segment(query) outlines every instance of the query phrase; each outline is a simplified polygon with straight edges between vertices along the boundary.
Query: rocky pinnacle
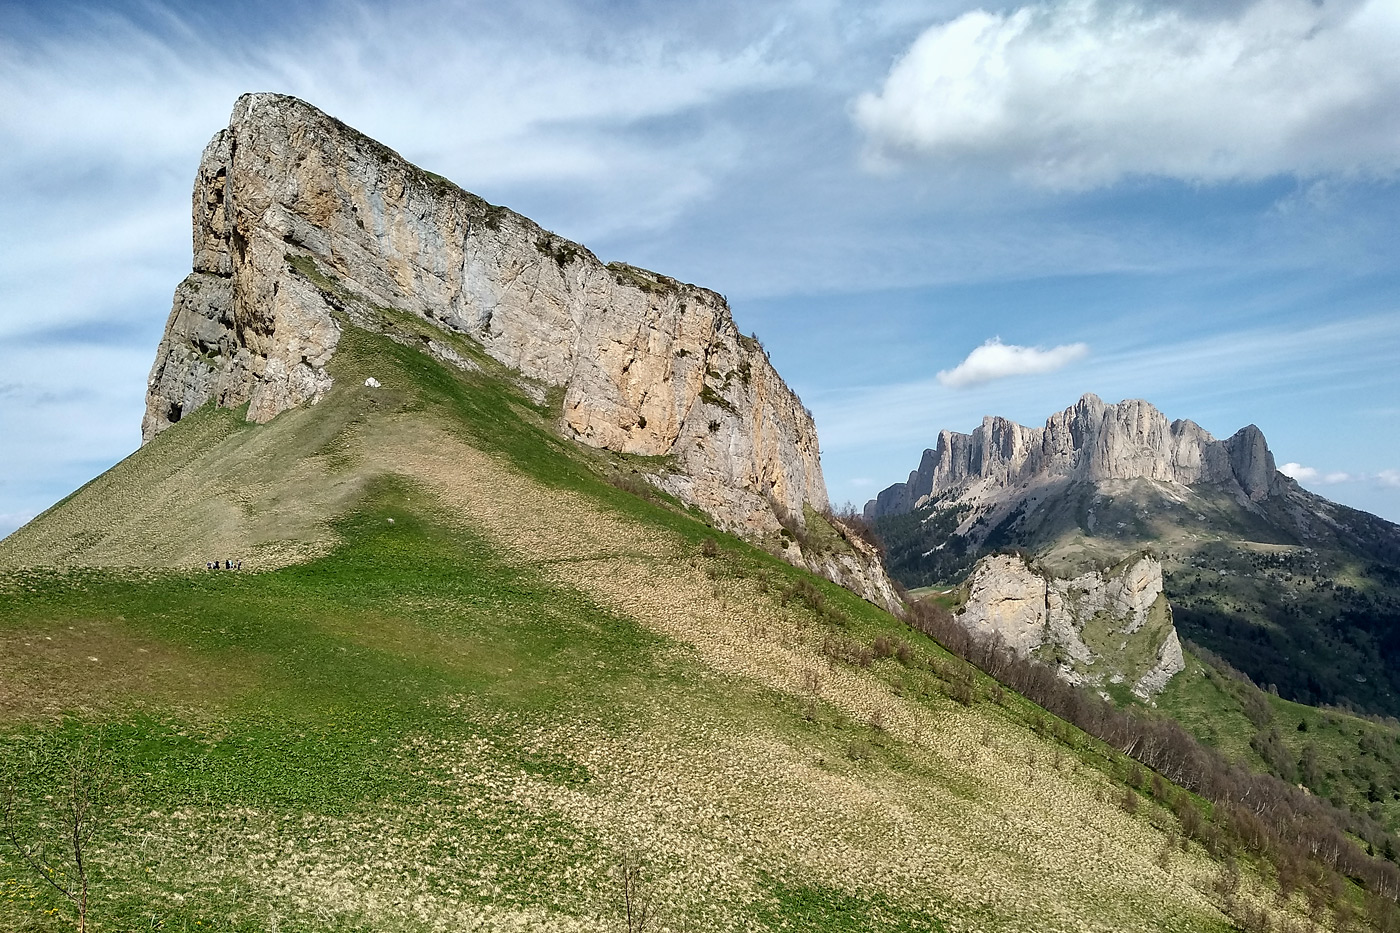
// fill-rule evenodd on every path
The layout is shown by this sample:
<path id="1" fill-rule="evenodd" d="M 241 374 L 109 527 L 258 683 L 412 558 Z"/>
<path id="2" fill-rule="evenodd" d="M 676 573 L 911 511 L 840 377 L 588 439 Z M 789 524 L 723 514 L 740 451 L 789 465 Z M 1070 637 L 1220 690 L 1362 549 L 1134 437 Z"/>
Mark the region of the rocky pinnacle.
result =
<path id="1" fill-rule="evenodd" d="M 905 483 L 890 485 L 864 507 L 869 518 L 907 513 L 929 498 L 975 481 L 1002 489 L 1047 476 L 1089 481 L 1141 478 L 1187 485 L 1212 484 L 1235 489 L 1249 500 L 1258 501 L 1282 490 L 1288 482 L 1277 470 L 1261 431 L 1251 424 L 1225 440 L 1217 440 L 1195 423 L 1184 419 L 1169 423 L 1162 413 L 1146 401 L 1128 400 L 1111 405 L 1088 393 L 1074 405 L 1050 417 L 1043 428 L 1029 428 L 999 417 L 988 417 L 970 434 L 940 431 L 936 447 L 925 451 L 920 464 Z"/>

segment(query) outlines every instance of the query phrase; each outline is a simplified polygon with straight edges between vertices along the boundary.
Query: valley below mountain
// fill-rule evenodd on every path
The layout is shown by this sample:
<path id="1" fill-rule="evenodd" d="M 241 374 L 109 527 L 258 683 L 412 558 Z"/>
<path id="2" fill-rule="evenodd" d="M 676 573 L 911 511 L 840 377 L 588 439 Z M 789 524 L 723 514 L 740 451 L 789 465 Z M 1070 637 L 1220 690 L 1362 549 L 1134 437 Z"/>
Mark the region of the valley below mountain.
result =
<path id="1" fill-rule="evenodd" d="M 1165 591 L 1183 635 L 1216 652 L 1261 685 L 1274 685 L 1281 695 L 1308 704 L 1348 705 L 1364 712 L 1400 716 L 1400 576 L 1400 527 L 1309 493 L 1277 470 L 1262 434 L 1253 425 L 1220 442 L 1189 421 L 1170 422 L 1147 402 L 1126 401 L 1113 406 L 1089 395 L 1036 430 L 991 417 L 969 436 L 945 431 L 907 482 L 891 486 L 864 508 L 888 545 L 889 569 L 908 587 L 961 581 L 981 556 L 1005 549 L 1023 549 L 1051 573 L 1071 576 L 1086 569 L 1105 568 L 1145 549 L 1162 563 Z"/>
<path id="2" fill-rule="evenodd" d="M 906 482 L 891 486 L 865 506 L 865 513 L 887 544 L 890 572 L 905 585 L 946 591 L 959 607 L 990 554 L 1013 551 L 1058 585 L 1147 553 L 1159 564 L 1174 631 L 1188 645 L 1180 676 L 1152 698 L 1202 739 L 1230 750 L 1238 759 L 1319 792 L 1394 829 L 1400 825 L 1400 775 L 1394 750 L 1400 740 L 1400 562 L 1400 526 L 1313 495 L 1276 470 L 1262 433 L 1251 426 L 1220 442 L 1189 421 L 1170 422 L 1150 404 L 1135 399 L 1111 405 L 1089 395 L 1034 430 L 991 416 L 969 436 L 945 431 Z M 1319 743 L 1307 723 L 1334 722 L 1345 740 Z M 1287 737 L 1278 721 L 1294 723 Z"/>
<path id="3" fill-rule="evenodd" d="M 1174 931 L 1398 929 L 1400 882 L 1390 835 L 1281 780 L 1235 769 L 1145 707 L 1125 712 L 1090 692 L 1131 693 L 1209 722 L 1291 727 L 1292 709 L 1189 653 L 1176 677 L 1168 596 L 1188 564 L 1205 580 L 1215 546 L 1263 556 L 1239 528 L 1308 527 L 1310 543 L 1271 542 L 1269 554 L 1336 554 L 1368 544 L 1383 562 L 1384 529 L 1328 512 L 1275 473 L 1260 435 L 1178 448 L 1208 488 L 1120 476 L 1037 479 L 1014 462 L 1032 435 L 1002 432 L 1005 470 L 969 454 L 953 487 L 894 495 L 912 511 L 874 515 L 906 580 L 918 553 L 947 554 L 919 580 L 953 580 L 1025 529 L 1042 535 L 981 591 L 987 608 L 1022 586 L 1024 629 L 1055 633 L 1017 655 L 965 637 L 932 602 L 905 607 L 861 529 L 830 515 L 813 420 L 716 293 L 592 254 L 508 210 L 482 201 L 293 97 L 245 95 L 200 160 L 193 197 L 193 271 L 179 286 L 149 381 L 142 447 L 0 543 L 0 790 L 4 791 L 0 926 L 12 930 L 351 931 Z M 1158 500 L 1123 498 L 1136 484 L 1172 500 L 1178 550 L 1142 557 L 1128 517 Z M 1330 751 L 1349 741 L 1354 719 L 1307 708 L 1307 732 Z M 1232 583 L 1305 568 L 1261 563 Z M 1128 643 L 1134 663 L 1095 664 Z"/>

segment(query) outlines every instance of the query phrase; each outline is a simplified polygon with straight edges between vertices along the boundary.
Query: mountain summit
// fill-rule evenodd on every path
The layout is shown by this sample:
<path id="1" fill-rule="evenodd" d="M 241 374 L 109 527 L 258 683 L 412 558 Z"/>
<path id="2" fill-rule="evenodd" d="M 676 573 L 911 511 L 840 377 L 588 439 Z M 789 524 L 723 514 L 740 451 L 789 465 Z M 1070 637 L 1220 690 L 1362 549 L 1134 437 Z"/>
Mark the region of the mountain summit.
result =
<path id="1" fill-rule="evenodd" d="M 334 382 L 329 366 L 347 324 L 384 330 L 386 320 L 410 314 L 448 333 L 465 335 L 486 355 L 517 373 L 535 400 L 555 410 L 559 433 L 583 444 L 641 458 L 654 486 L 705 512 L 720 527 L 766 541 L 793 563 L 809 567 L 892 609 L 896 600 L 873 549 L 831 521 L 813 417 L 778 375 L 758 341 L 739 332 L 721 295 L 622 263 L 604 264 L 586 249 L 413 165 L 388 148 L 296 98 L 261 92 L 238 99 L 230 123 L 203 151 L 193 192 L 193 271 L 179 286 L 149 381 L 142 436 L 146 442 L 210 401 L 223 408 L 247 406 L 246 419 L 263 424 L 293 407 L 320 402 Z M 455 366 L 475 365 L 430 334 L 412 338 L 419 348 Z M 836 530 L 841 546 L 815 554 L 808 524 Z"/>
<path id="2" fill-rule="evenodd" d="M 970 434 L 941 431 L 935 448 L 925 451 L 919 466 L 906 481 L 888 487 L 864 507 L 868 519 L 905 513 L 957 487 L 983 494 L 1020 485 L 1062 479 L 1091 482 L 1142 479 L 1183 485 L 1212 484 L 1246 500 L 1257 501 L 1295 486 L 1291 480 L 1279 473 L 1260 429 L 1250 424 L 1222 442 L 1188 419 L 1169 422 L 1160 411 L 1142 399 L 1107 404 L 1094 394 L 1086 394 L 1074 405 L 1050 417 L 1043 428 L 1029 428 L 1000 417 L 989 416 Z"/>
<path id="3" fill-rule="evenodd" d="M 194 191 L 194 269 L 176 292 L 173 310 L 150 377 L 143 436 L 147 440 L 211 398 L 224 408 L 249 404 L 248 419 L 263 423 L 288 408 L 321 398 L 330 381 L 325 367 L 341 335 L 335 311 L 353 312 L 356 302 L 401 309 L 478 340 L 489 355 L 549 388 L 563 389 L 562 423 L 570 436 L 584 443 L 629 454 L 674 458 L 679 469 L 668 478 L 675 491 L 735 529 L 775 529 L 774 504 L 795 515 L 828 507 L 813 419 L 774 370 L 758 342 L 740 334 L 719 294 L 623 264 L 604 265 L 589 251 L 412 165 L 388 149 L 298 99 L 272 94 L 248 94 L 238 100 L 229 127 L 217 134 L 202 154 Z M 349 298 L 340 303 L 302 270 L 311 262 Z"/>
<path id="4" fill-rule="evenodd" d="M 907 481 L 888 487 L 864 507 L 887 546 L 890 572 L 908 587 L 962 581 L 985 555 L 1014 548 L 1026 553 L 1049 578 L 1067 579 L 1105 570 L 1146 552 L 1161 562 L 1164 591 L 1182 636 L 1217 653 L 1261 684 L 1275 684 L 1282 696 L 1308 703 L 1345 704 L 1388 715 L 1400 714 L 1400 629 L 1395 623 L 1400 605 L 1400 526 L 1312 494 L 1278 471 L 1262 431 L 1252 424 L 1219 441 L 1190 420 L 1169 421 L 1157 408 L 1139 399 L 1110 404 L 1087 394 L 1036 429 L 991 416 L 969 435 L 944 430 Z"/>

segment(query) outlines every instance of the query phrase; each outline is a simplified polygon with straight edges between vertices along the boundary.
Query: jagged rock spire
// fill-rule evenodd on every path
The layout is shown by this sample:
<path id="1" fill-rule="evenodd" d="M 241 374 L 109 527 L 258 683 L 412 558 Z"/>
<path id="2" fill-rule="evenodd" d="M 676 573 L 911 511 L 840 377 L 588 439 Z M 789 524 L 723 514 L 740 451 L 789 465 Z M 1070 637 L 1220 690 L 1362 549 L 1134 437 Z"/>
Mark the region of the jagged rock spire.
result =
<path id="1" fill-rule="evenodd" d="M 1051 416 L 1043 428 L 1028 428 L 999 417 L 988 417 L 970 434 L 940 431 L 936 447 L 925 451 L 919 466 L 905 482 L 888 487 L 866 505 L 865 514 L 871 518 L 909 512 L 925 499 L 976 480 L 1001 488 L 1049 475 L 1090 481 L 1143 478 L 1189 485 L 1205 483 L 1237 486 L 1247 498 L 1257 501 L 1278 491 L 1287 480 L 1278 473 L 1261 431 L 1252 424 L 1221 442 L 1192 421 L 1170 421 L 1153 405 L 1138 399 L 1106 404 L 1094 394 L 1086 394 L 1074 405 Z"/>

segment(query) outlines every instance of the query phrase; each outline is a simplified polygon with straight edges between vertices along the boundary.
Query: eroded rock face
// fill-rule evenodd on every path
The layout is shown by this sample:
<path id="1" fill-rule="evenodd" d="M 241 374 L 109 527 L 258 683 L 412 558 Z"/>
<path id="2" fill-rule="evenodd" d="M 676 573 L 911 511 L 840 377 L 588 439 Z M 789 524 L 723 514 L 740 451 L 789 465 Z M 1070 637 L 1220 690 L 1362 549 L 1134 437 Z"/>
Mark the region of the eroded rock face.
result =
<path id="1" fill-rule="evenodd" d="M 1252 424 L 1221 442 L 1193 422 L 1181 419 L 1169 423 L 1162 413 L 1144 400 L 1129 400 L 1107 405 L 1095 395 L 1086 394 L 1075 405 L 1050 417 L 1043 428 L 1028 428 L 999 417 L 988 417 L 970 434 L 941 431 L 935 448 L 925 451 L 919 466 L 905 482 L 887 488 L 865 506 L 866 518 L 908 513 L 932 496 L 975 483 L 981 488 L 1005 488 L 1039 479 L 1061 477 L 1077 481 L 1147 479 L 1188 485 L 1211 484 L 1229 487 L 1255 502 L 1286 488 L 1286 479 L 1278 473 L 1262 433 Z"/>
<path id="2" fill-rule="evenodd" d="M 778 528 L 775 507 L 801 517 L 804 504 L 820 511 L 829 507 L 812 416 L 777 374 L 759 343 L 740 334 L 721 295 L 622 264 L 604 265 L 587 250 L 408 163 L 397 154 L 301 101 L 272 93 L 240 97 L 229 126 L 213 139 L 201 158 L 193 196 L 193 272 L 179 287 L 148 385 L 143 441 L 211 399 L 228 408 L 248 403 L 248 419 L 263 423 L 290 407 L 318 401 L 331 384 L 326 370 L 341 329 L 324 295 L 294 264 L 310 262 L 345 292 L 374 305 L 406 311 L 478 340 L 490 355 L 534 380 L 565 389 L 560 427 L 581 443 L 626 453 L 670 457 L 677 468 L 663 480 L 667 490 L 700 507 L 727 529 L 755 535 Z M 889 584 L 877 560 L 855 576 L 883 581 L 859 593 L 885 605 Z"/>
<path id="3" fill-rule="evenodd" d="M 789 556 L 813 572 L 850 590 L 892 613 L 898 613 L 903 604 L 885 570 L 880 554 L 856 534 L 848 532 L 844 535 L 851 551 L 838 553 L 804 554 L 799 553 Z M 842 527 L 838 520 L 832 519 L 833 526 Z"/>
<path id="4" fill-rule="evenodd" d="M 975 632 L 997 636 L 1021 656 L 1036 655 L 1055 664 L 1062 678 L 1072 683 L 1128 682 L 1136 694 L 1146 699 L 1162 691 L 1172 676 L 1184 669 L 1184 659 L 1163 588 L 1161 563 L 1147 556 L 1139 556 L 1105 572 L 1094 571 L 1063 579 L 1033 568 L 1019 555 L 991 555 L 980 560 L 969 578 L 969 597 L 958 619 Z"/>

